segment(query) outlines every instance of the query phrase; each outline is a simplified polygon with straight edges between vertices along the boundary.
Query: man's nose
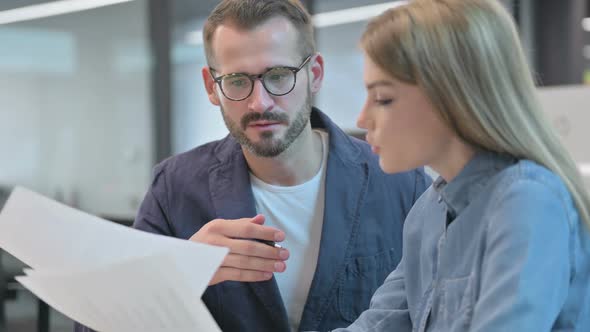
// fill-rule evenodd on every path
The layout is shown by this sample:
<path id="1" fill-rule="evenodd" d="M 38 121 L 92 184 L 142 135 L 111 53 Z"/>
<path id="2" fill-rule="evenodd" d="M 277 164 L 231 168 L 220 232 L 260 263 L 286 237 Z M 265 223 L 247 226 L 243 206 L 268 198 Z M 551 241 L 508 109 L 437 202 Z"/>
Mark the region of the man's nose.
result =
<path id="1" fill-rule="evenodd" d="M 248 99 L 248 106 L 250 111 L 257 112 L 261 113 L 270 110 L 274 104 L 274 100 L 270 94 L 266 90 L 260 80 L 255 80 L 253 90 L 251 95 Z"/>

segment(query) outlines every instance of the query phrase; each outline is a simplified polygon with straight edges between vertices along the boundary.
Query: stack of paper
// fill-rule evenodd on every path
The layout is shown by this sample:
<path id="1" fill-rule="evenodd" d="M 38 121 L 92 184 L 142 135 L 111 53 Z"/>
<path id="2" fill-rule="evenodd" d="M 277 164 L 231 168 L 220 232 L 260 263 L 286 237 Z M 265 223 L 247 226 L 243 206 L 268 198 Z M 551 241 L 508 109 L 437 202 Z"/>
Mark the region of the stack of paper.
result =
<path id="1" fill-rule="evenodd" d="M 21 260 L 33 269 L 25 270 L 26 275 L 16 279 L 23 285 L 52 307 L 73 319 L 98 331 L 221 331 L 200 299 L 214 273 L 227 253 L 227 249 L 152 234 L 121 226 L 68 207 L 23 188 L 15 188 L 0 215 L 0 247 Z"/>

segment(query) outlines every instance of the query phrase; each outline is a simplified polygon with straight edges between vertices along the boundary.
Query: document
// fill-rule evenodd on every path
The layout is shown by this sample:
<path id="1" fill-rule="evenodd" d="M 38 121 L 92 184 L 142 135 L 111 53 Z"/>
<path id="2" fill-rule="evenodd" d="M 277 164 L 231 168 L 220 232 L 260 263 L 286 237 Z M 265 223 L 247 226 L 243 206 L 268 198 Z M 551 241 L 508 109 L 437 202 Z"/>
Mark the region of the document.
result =
<path id="1" fill-rule="evenodd" d="M 209 281 L 227 253 L 228 249 L 148 233 L 122 226 L 68 207 L 24 188 L 16 187 L 0 213 L 0 247 L 32 267 L 16 280 L 51 306 L 65 315 L 98 331 L 221 331 L 200 299 Z"/>

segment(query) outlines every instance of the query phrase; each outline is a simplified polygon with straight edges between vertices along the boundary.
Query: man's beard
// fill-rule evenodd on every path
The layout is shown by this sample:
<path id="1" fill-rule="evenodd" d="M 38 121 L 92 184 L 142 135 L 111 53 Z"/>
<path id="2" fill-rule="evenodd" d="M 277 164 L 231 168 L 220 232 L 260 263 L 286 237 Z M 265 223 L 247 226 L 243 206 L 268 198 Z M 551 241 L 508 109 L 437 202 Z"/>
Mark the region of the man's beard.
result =
<path id="1" fill-rule="evenodd" d="M 262 157 L 274 157 L 279 155 L 287 149 L 300 135 L 308 123 L 311 111 L 311 92 L 308 91 L 304 105 L 300 108 L 291 124 L 289 125 L 288 115 L 284 113 L 279 113 L 267 111 L 262 113 L 252 112 L 245 114 L 241 119 L 239 125 L 228 117 L 221 106 L 221 112 L 225 123 L 230 133 L 240 145 L 244 147 L 257 156 Z M 256 121 L 266 121 L 276 122 L 289 126 L 283 138 L 279 138 L 271 131 L 265 131 L 261 133 L 259 142 L 255 143 L 250 140 L 246 135 L 245 131 L 249 123 Z"/>

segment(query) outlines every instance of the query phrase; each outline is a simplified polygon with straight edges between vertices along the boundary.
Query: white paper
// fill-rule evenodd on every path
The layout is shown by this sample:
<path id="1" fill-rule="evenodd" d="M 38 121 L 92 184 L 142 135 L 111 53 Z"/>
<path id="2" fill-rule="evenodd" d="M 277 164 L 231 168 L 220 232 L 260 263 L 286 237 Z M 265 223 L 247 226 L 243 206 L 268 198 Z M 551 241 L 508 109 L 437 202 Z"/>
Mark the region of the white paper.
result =
<path id="1" fill-rule="evenodd" d="M 185 291 L 189 287 L 178 272 L 169 254 L 158 254 L 152 256 L 134 259 L 75 274 L 44 273 L 33 271 L 26 276 L 18 277 L 18 281 L 33 291 L 42 299 L 57 310 L 71 313 L 72 319 L 101 331 L 219 331 L 213 319 L 205 308 L 200 299 Z M 166 280 L 169 284 L 161 285 L 161 280 Z M 131 297 L 133 301 L 126 299 Z"/>
<path id="2" fill-rule="evenodd" d="M 227 249 L 147 233 L 113 223 L 70 208 L 23 188 L 15 188 L 0 215 L 0 246 L 33 268 L 17 280 L 50 305 L 73 319 L 99 331 L 220 331 L 200 299 L 209 281 L 227 253 Z"/>

